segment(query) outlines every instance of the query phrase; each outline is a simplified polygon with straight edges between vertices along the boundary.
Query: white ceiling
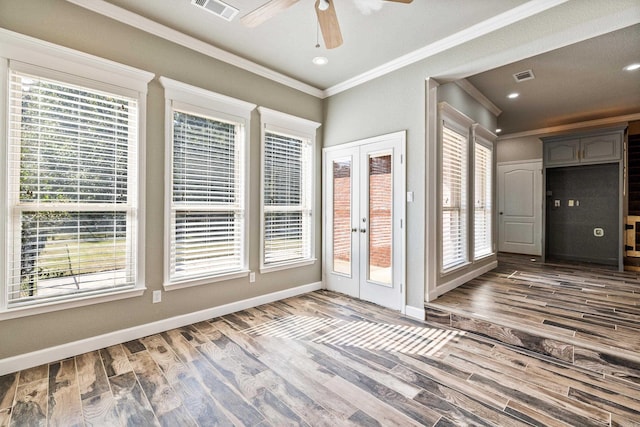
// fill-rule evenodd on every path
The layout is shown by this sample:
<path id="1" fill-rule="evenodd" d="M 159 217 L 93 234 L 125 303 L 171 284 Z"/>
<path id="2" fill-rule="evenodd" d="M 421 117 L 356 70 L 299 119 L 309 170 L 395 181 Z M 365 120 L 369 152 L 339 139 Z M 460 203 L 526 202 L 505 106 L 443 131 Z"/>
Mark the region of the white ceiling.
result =
<path id="1" fill-rule="evenodd" d="M 581 8 L 606 9 L 606 0 L 538 0 L 415 0 L 410 4 L 384 2 L 380 10 L 364 14 L 355 3 L 381 3 L 381 0 L 334 0 L 344 40 L 343 46 L 330 50 L 324 49 L 321 35 L 319 39 L 321 47 L 317 48 L 317 25 L 313 0 L 302 0 L 256 28 L 245 28 L 239 19 L 269 0 L 223 0 L 241 11 L 231 23 L 190 4 L 192 0 L 67 0 L 169 39 L 319 97 L 325 97 L 399 67 L 436 54 L 538 14 L 553 14 L 554 9 L 579 1 Z M 640 62 L 640 2 L 636 0 L 615 0 L 630 5 L 619 18 L 627 24 L 589 29 L 593 34 L 603 35 L 568 46 L 562 41 L 556 45 L 565 47 L 472 76 L 467 79 L 502 111 L 497 124 L 508 134 L 615 115 L 640 113 L 640 71 L 632 74 L 622 72 L 621 68 L 631 62 Z M 511 74 L 531 68 L 537 79 L 516 84 Z M 324 66 L 313 65 L 311 61 L 315 56 L 326 56 L 330 62 Z M 506 100 L 505 95 L 514 89 L 522 94 L 516 101 Z M 562 37 L 562 28 L 549 28 L 549 32 Z M 488 68 L 477 65 L 472 74 Z"/>

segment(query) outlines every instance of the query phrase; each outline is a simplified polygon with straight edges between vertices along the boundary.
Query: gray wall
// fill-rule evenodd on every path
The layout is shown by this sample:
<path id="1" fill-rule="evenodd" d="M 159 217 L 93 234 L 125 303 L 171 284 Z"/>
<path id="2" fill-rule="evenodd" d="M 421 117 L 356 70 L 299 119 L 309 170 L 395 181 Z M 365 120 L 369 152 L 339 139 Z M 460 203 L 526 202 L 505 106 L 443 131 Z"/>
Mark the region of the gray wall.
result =
<path id="1" fill-rule="evenodd" d="M 248 278 L 216 283 L 163 293 L 163 303 L 151 305 L 151 290 L 162 289 L 164 146 L 164 91 L 156 79 L 150 83 L 148 97 L 146 175 L 147 181 L 146 204 L 146 284 L 148 291 L 141 297 L 32 316 L 0 322 L 0 359 L 95 336 L 306 284 L 321 281 L 321 260 L 311 266 L 260 275 L 258 271 L 255 283 L 249 283 Z M 145 70 L 196 86 L 318 122 L 323 121 L 322 100 L 278 84 L 91 12 L 62 0 L 1 0 L 0 5 L 0 27 Z M 260 195 L 260 139 L 259 115 L 254 111 L 251 124 L 250 159 L 250 269 L 259 269 Z M 319 128 L 317 141 L 316 168 L 320 171 L 322 137 Z M 316 228 L 316 257 L 321 257 L 320 220 Z M 320 208 L 321 184 L 318 179 L 316 189 L 316 205 Z"/>
<path id="2" fill-rule="evenodd" d="M 538 136 L 530 136 L 528 137 L 524 137 L 504 139 L 499 138 L 496 145 L 497 163 L 508 162 L 534 160 L 541 160 L 543 156 L 543 146 L 542 142 Z"/>

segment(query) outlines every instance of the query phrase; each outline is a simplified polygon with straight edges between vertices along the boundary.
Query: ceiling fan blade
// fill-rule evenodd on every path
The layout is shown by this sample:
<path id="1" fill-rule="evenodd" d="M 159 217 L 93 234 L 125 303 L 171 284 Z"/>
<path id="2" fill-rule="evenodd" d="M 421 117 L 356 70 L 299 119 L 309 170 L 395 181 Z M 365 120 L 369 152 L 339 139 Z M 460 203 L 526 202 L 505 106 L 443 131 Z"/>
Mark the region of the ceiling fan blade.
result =
<path id="1" fill-rule="evenodd" d="M 300 0 L 271 0 L 244 16 L 239 20 L 247 27 L 253 28 L 259 25 L 298 2 Z"/>
<path id="2" fill-rule="evenodd" d="M 342 45 L 343 41 L 334 5 L 333 0 L 329 0 L 327 9 L 322 11 L 319 7 L 322 0 L 316 0 L 315 8 L 319 23 L 326 49 L 332 49 Z"/>
<path id="3" fill-rule="evenodd" d="M 407 4 L 412 3 L 413 0 L 386 0 L 384 1 L 393 2 L 403 3 Z"/>

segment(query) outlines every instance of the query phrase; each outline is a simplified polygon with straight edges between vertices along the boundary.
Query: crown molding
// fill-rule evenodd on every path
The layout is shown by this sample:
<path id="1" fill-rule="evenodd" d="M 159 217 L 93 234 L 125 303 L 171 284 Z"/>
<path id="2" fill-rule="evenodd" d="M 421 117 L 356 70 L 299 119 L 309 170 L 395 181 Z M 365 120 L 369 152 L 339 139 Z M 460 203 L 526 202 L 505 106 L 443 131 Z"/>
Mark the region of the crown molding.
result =
<path id="1" fill-rule="evenodd" d="M 636 121 L 640 120 L 640 113 L 628 114 L 630 115 L 617 116 L 594 120 L 579 122 L 563 125 L 537 129 L 515 133 L 502 135 L 498 137 L 498 141 L 510 139 L 554 134 L 559 133 L 587 128 L 598 127 L 617 124 L 624 124 L 632 121 Z"/>
<path id="2" fill-rule="evenodd" d="M 473 98 L 495 115 L 497 118 L 503 111 L 498 107 L 491 101 L 480 91 L 471 83 L 466 79 L 456 80 L 455 83 L 457 85 Z"/>
<path id="3" fill-rule="evenodd" d="M 326 94 L 322 90 L 280 73 L 192 37 L 122 8 L 101 0 L 67 0 L 68 2 L 157 36 L 213 58 L 260 76 L 318 98 L 324 98 Z"/>
<path id="4" fill-rule="evenodd" d="M 480 37 L 557 6 L 569 0 L 532 0 L 522 5 L 488 19 L 412 52 L 331 87 L 324 91 L 324 96 L 328 97 L 347 90 L 422 60 Z"/>

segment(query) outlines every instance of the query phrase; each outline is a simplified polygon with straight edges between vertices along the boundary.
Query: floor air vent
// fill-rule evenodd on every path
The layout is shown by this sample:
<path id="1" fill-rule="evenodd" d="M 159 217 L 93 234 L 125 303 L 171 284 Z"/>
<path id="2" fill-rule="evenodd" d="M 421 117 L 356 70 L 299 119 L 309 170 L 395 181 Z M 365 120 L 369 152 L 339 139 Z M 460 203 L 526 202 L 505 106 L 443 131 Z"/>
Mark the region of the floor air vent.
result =
<path id="1" fill-rule="evenodd" d="M 524 71 L 513 74 L 514 79 L 518 82 L 522 82 L 527 80 L 531 80 L 535 78 L 534 74 L 533 74 L 532 70 L 528 70 Z"/>
<path id="2" fill-rule="evenodd" d="M 192 4 L 218 16 L 228 21 L 230 21 L 238 14 L 239 10 L 219 0 L 192 0 L 191 2 Z"/>

